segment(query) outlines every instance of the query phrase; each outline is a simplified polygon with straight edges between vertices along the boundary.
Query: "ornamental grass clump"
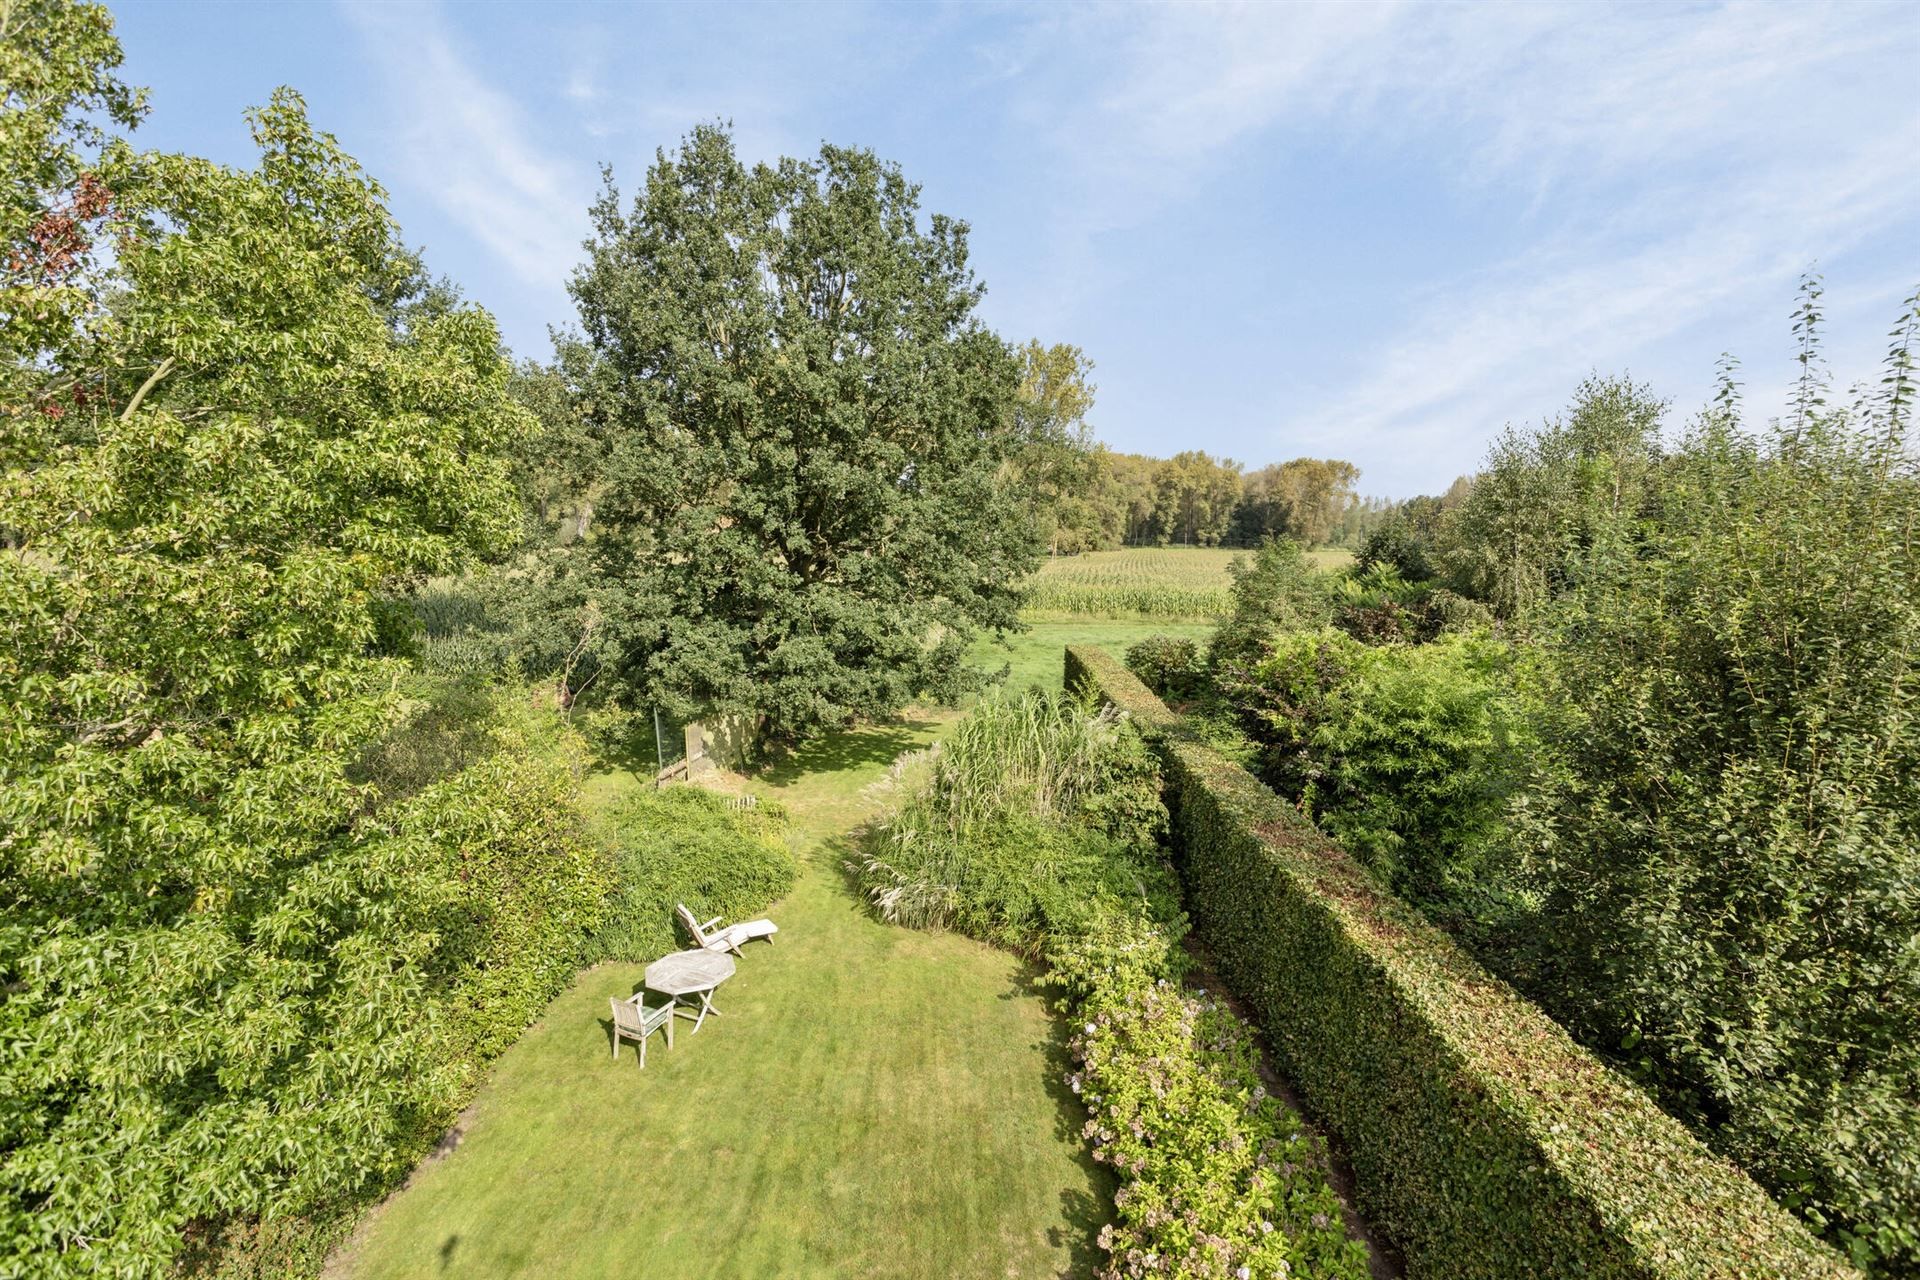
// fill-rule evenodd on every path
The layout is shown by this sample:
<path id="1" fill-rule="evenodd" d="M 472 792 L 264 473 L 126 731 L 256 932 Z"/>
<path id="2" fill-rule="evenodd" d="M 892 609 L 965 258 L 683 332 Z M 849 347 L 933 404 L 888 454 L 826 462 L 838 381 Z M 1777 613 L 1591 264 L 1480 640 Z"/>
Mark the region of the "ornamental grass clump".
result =
<path id="1" fill-rule="evenodd" d="M 1157 852 L 1165 821 L 1152 757 L 1124 718 L 1061 694 L 1032 693 L 984 701 L 937 747 L 900 758 L 881 787 L 899 800 L 865 831 L 858 875 L 877 911 L 889 921 L 917 928 L 949 928 L 1036 955 L 1045 937 L 1075 925 L 1097 902 L 1155 899 L 1174 904 L 1178 893 Z"/>
<path id="2" fill-rule="evenodd" d="M 1182 989 L 1187 925 L 1175 880 L 1158 844 L 1166 821 L 1154 759 L 1129 717 L 1076 696 L 1035 693 L 983 703 L 941 746 L 898 760 L 884 786 L 905 797 L 868 829 L 859 873 L 878 912 L 896 923 L 952 928 L 1044 958 L 1061 1012 L 1080 1028 L 1070 1043 L 1076 1065 L 1066 1081 L 1089 1109 L 1084 1134 L 1120 1179 L 1115 1217 L 1097 1240 L 1110 1255 L 1103 1278 L 1151 1274 L 1193 1278 L 1307 1275 L 1358 1280 L 1367 1275 L 1367 1253 L 1348 1235 L 1319 1150 L 1293 1113 L 1261 1086 L 1252 1031 L 1227 1009 Z"/>

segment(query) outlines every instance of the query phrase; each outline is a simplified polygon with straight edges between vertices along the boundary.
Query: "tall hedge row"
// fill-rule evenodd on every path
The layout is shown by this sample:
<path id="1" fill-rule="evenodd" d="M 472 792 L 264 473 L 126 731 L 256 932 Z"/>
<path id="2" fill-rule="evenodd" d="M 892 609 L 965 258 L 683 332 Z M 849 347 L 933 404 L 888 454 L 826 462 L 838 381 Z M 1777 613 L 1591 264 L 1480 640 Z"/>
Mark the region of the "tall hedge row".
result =
<path id="1" fill-rule="evenodd" d="M 1412 1274 L 1453 1278 L 1573 1276 L 1674 1280 L 1859 1276 L 1739 1170 L 1709 1152 L 1637 1089 L 1575 1044 L 1558 1025 L 1464 955 L 1448 938 L 1375 884 L 1362 868 L 1248 772 L 1179 732 L 1177 718 L 1119 662 L 1094 647 L 1069 647 L 1065 666 L 1068 685 L 1089 684 L 1153 735 L 1163 758 L 1177 859 L 1191 913 L 1226 979 L 1253 1008 L 1285 1070 L 1350 1153 L 1363 1212 L 1404 1250 Z"/>

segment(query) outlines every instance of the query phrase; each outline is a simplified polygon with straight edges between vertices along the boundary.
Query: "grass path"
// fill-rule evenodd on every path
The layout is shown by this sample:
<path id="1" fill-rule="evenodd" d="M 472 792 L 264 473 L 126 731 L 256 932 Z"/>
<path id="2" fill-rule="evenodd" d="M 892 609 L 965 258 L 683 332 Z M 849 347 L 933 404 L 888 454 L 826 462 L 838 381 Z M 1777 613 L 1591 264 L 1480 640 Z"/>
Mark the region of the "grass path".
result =
<path id="1" fill-rule="evenodd" d="M 900 751 L 930 743 L 953 716 L 837 734 L 753 782 L 792 810 L 803 844 L 803 873 L 793 893 L 770 913 L 782 927 L 776 944 L 753 944 L 716 1000 L 724 1014 L 693 1035 L 682 1021 L 672 1051 L 656 1036 L 643 1073 L 630 1045 L 609 1061 L 607 1000 L 637 990 L 641 965 L 606 965 L 583 973 L 499 1062 L 462 1124 L 458 1147 L 418 1169 L 407 1187 L 373 1212 L 328 1267 L 330 1277 L 647 1276 L 1043 1277 L 1090 1271 L 1094 1234 L 1107 1215 L 1111 1186 L 1078 1137 L 1081 1112 L 1063 1086 L 1063 1037 L 1019 961 L 970 940 L 883 926 L 865 911 L 843 873 L 844 837 L 874 803 L 862 792 Z M 1038 627 L 1009 654 L 1015 684 L 1058 682 L 1059 644 L 1082 637 L 1124 643 L 1151 629 L 1096 625 Z M 607 774 L 592 781 L 590 795 L 632 783 Z"/>

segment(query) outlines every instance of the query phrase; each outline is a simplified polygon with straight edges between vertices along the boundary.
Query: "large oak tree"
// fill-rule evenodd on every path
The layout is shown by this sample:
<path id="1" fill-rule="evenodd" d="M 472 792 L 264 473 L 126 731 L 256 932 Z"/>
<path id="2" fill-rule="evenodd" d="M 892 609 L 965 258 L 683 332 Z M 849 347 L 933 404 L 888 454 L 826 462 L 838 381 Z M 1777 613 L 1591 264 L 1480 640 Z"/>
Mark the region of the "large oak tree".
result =
<path id="1" fill-rule="evenodd" d="M 1037 565 L 1037 536 L 1002 468 L 1021 444 L 1013 413 L 1020 375 L 1013 353 L 975 315 L 983 290 L 968 268 L 967 224 L 939 215 L 921 220 L 916 186 L 868 151 L 824 145 L 817 159 L 746 166 L 725 129 L 707 125 L 658 158 L 627 209 L 611 182 L 594 208 L 589 257 L 571 283 L 592 358 L 579 386 L 583 411 L 607 446 L 592 555 L 616 673 L 637 696 L 680 714 L 760 717 L 771 737 L 789 739 L 897 709 L 920 694 L 949 698 L 980 679 L 963 654 L 977 633 L 1016 628 L 1020 581 Z"/>

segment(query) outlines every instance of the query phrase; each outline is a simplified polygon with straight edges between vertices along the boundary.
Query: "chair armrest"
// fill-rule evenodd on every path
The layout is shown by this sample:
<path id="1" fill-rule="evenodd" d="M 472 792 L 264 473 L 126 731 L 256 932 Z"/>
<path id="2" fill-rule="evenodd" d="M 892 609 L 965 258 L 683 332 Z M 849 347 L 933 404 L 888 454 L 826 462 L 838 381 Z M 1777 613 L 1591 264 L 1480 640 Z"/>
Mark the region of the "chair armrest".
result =
<path id="1" fill-rule="evenodd" d="M 717 916 L 699 926 L 701 932 L 705 933 L 713 930 L 721 921 L 723 917 Z"/>

